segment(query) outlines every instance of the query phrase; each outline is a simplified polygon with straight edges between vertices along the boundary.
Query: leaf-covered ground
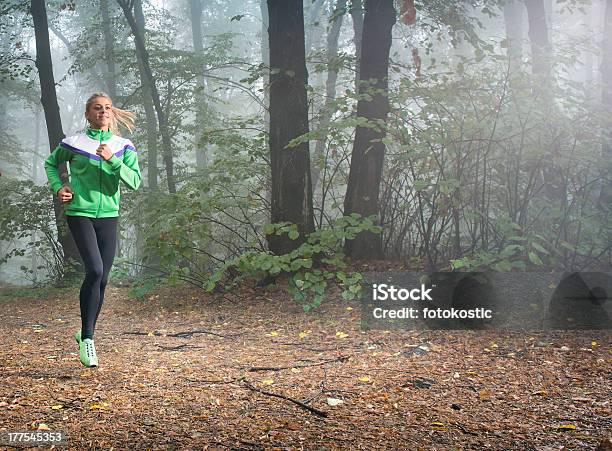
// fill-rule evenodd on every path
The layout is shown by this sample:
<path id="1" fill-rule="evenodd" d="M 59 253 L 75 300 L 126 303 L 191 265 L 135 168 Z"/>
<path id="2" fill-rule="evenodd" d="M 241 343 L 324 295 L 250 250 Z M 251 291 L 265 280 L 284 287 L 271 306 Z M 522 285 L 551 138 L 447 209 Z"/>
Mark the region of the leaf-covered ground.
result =
<path id="1" fill-rule="evenodd" d="M 80 326 L 77 288 L 25 297 L 0 296 L 0 432 L 47 429 L 67 432 L 69 449 L 336 449 L 596 449 L 612 433 L 612 332 L 586 331 L 536 333 L 452 331 L 360 331 L 358 302 L 329 301 L 315 313 L 307 313 L 280 293 L 246 290 L 226 295 L 208 295 L 188 288 L 164 287 L 141 299 L 129 298 L 127 288 L 109 287 L 95 335 L 100 367 L 88 370 L 79 363 L 74 333 Z"/>

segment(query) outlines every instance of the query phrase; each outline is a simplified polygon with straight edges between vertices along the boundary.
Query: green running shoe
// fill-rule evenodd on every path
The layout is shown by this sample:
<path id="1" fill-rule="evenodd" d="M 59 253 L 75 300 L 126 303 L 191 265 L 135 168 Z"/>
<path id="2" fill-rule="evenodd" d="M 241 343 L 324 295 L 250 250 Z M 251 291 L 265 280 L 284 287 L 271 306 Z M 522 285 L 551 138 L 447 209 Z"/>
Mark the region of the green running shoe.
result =
<path id="1" fill-rule="evenodd" d="M 92 339 L 86 338 L 79 343 L 80 350 L 80 360 L 83 365 L 87 367 L 98 367 L 98 361 L 94 343 Z"/>
<path id="2" fill-rule="evenodd" d="M 81 332 L 80 330 L 76 332 L 75 335 L 74 334 L 76 340 L 79 345 L 80 345 L 81 341 Z"/>

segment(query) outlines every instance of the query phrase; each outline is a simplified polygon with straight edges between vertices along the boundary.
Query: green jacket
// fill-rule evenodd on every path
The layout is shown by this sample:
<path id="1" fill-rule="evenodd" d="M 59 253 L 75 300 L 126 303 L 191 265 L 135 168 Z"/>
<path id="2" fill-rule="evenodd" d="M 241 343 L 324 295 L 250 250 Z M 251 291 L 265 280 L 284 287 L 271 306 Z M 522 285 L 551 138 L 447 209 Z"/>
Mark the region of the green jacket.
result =
<path id="1" fill-rule="evenodd" d="M 67 216 L 83 216 L 95 218 L 110 217 L 117 217 L 119 213 L 120 196 L 119 181 L 122 180 L 130 189 L 135 190 L 139 187 L 141 180 L 137 154 L 131 141 L 114 135 L 109 131 L 87 128 L 85 133 L 64 138 L 45 161 L 44 165 L 50 187 L 55 195 L 62 186 L 57 167 L 60 163 L 69 162 L 70 168 L 70 186 L 73 192 L 73 199 L 65 205 L 65 211 Z M 114 155 L 107 161 L 96 154 L 96 150 L 101 143 L 107 144 Z"/>

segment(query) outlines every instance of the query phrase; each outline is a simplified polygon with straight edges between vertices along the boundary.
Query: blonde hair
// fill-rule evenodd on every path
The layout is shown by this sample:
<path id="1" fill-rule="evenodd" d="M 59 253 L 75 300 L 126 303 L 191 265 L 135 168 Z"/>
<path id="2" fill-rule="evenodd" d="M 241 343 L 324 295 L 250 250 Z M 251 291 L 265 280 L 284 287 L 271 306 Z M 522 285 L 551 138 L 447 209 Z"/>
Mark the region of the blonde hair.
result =
<path id="1" fill-rule="evenodd" d="M 112 112 L 109 128 L 114 135 L 120 136 L 119 125 L 121 125 L 126 128 L 131 132 L 135 126 L 135 114 L 129 111 L 111 106 Z M 109 95 L 103 92 L 97 92 L 92 94 L 86 102 L 85 111 L 87 113 L 94 100 L 99 97 L 103 97 L 113 102 Z"/>

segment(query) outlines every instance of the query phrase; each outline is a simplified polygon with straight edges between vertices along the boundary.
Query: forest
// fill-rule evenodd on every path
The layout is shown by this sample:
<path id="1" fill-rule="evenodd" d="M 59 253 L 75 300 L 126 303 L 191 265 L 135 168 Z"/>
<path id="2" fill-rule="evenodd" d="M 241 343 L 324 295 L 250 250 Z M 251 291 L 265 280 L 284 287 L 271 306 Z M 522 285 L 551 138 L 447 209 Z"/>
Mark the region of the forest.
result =
<path id="1" fill-rule="evenodd" d="M 0 9 L 0 333 L 6 339 L 0 354 L 0 421 L 8 431 L 65 431 L 70 448 L 241 449 L 612 449 L 612 412 L 609 400 L 612 376 L 612 180 L 612 0 L 2 0 Z M 100 367 L 81 369 L 71 335 L 81 322 L 84 262 L 67 222 L 66 207 L 49 184 L 46 163 L 60 143 L 87 130 L 86 103 L 93 93 L 104 93 L 113 106 L 135 114 L 135 128 L 118 130 L 133 146 L 142 179 L 136 188 L 122 185 L 114 255 L 98 329 Z M 512 296 L 513 330 L 430 323 L 413 328 L 367 325 L 365 303 L 372 279 L 414 274 L 410 283 L 444 281 L 443 273 L 489 274 L 501 296 Z M 587 314 L 597 317 L 597 325 L 566 317 L 552 328 L 540 321 L 554 305 L 567 274 L 585 274 Z M 58 165 L 62 185 L 75 187 L 76 162 Z"/>

